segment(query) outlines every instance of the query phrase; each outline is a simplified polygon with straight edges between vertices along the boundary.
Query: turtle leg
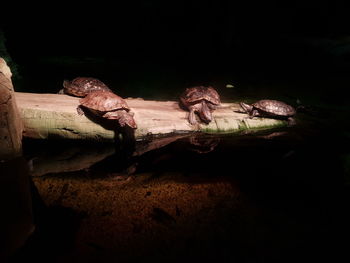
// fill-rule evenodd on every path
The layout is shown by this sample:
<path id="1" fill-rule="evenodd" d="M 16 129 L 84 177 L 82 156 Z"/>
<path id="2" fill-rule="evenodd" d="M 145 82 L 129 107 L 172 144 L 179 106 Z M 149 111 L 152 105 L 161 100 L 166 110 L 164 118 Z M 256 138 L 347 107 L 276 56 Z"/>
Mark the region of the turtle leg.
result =
<path id="1" fill-rule="evenodd" d="M 245 103 L 244 102 L 240 102 L 239 104 L 241 108 L 244 113 L 248 113 L 248 114 L 253 111 L 253 106 Z"/>
<path id="2" fill-rule="evenodd" d="M 58 94 L 65 94 L 64 89 L 60 89 L 57 93 Z"/>
<path id="3" fill-rule="evenodd" d="M 255 109 L 253 110 L 249 113 L 249 117 L 252 118 L 257 117 L 255 116 L 259 116 L 259 112 Z"/>
<path id="4" fill-rule="evenodd" d="M 121 127 L 125 127 L 127 123 L 127 119 L 124 117 L 127 117 L 121 114 L 120 115 L 118 119 L 117 119 L 120 126 Z"/>
<path id="5" fill-rule="evenodd" d="M 78 115 L 84 115 L 84 111 L 82 109 L 80 105 L 77 107 L 77 111 Z"/>
<path id="6" fill-rule="evenodd" d="M 189 122 L 192 126 L 193 125 L 197 124 L 197 121 L 195 115 L 195 110 L 193 109 L 191 109 L 189 113 L 189 118 L 188 116 Z"/>
<path id="7" fill-rule="evenodd" d="M 294 118 L 290 117 L 286 120 L 288 121 L 288 126 L 292 126 L 296 125 L 296 120 Z"/>

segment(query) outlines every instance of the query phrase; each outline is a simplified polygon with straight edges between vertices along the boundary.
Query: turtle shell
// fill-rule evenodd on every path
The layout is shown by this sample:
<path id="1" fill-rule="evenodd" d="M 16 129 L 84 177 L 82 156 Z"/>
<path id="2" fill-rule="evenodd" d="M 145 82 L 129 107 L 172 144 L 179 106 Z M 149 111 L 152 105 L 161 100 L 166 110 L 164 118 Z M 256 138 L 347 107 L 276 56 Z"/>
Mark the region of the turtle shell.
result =
<path id="1" fill-rule="evenodd" d="M 217 91 L 213 88 L 209 86 L 210 87 L 202 86 L 197 86 L 195 87 L 187 88 L 181 97 L 181 99 L 184 103 L 189 105 L 198 103 L 199 102 L 203 100 L 204 100 L 211 103 L 215 105 L 219 105 L 221 103 L 220 101 L 220 97 Z"/>
<path id="2" fill-rule="evenodd" d="M 66 80 L 63 82 L 64 90 L 65 93 L 80 97 L 84 97 L 85 96 L 89 93 L 93 91 L 111 91 L 106 84 L 99 80 L 95 78 L 87 77 L 78 77 L 70 81 Z"/>
<path id="3" fill-rule="evenodd" d="M 88 92 L 87 96 L 79 100 L 80 104 L 85 107 L 95 110 L 103 112 L 113 111 L 118 110 L 123 110 L 121 109 L 128 111 L 130 110 L 127 104 L 124 99 L 117 95 L 112 92 L 104 91 L 94 91 L 89 93 Z"/>
<path id="4" fill-rule="evenodd" d="M 270 115 L 281 116 L 286 116 L 286 117 L 295 115 L 296 114 L 296 110 L 291 106 L 283 102 L 275 100 L 269 100 L 265 99 L 267 100 L 261 100 L 251 105 L 254 107 L 261 111 L 262 111 Z"/>

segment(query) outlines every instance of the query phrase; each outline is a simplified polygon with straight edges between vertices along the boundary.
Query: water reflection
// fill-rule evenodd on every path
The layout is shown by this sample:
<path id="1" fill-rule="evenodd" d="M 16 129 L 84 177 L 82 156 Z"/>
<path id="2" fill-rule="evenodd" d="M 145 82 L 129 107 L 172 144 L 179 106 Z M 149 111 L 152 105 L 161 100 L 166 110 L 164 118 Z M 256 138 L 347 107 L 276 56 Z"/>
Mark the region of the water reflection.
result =
<path id="1" fill-rule="evenodd" d="M 205 136 L 197 134 L 189 137 L 189 141 L 192 147 L 189 148 L 198 153 L 208 153 L 214 150 L 219 143 L 220 141 L 220 137 L 216 136 Z"/>
<path id="2" fill-rule="evenodd" d="M 258 262 L 278 260 L 283 262 L 294 261 L 302 256 L 313 260 L 319 256 L 319 250 L 332 251 L 330 241 L 335 239 L 337 220 L 341 206 L 339 201 L 342 184 L 343 167 L 337 154 L 341 145 L 346 146 L 342 138 L 334 136 L 331 130 L 324 131 L 318 128 L 306 130 L 296 127 L 238 135 L 214 135 L 184 134 L 170 137 L 152 138 L 136 143 L 134 152 L 125 154 L 108 145 L 92 146 L 68 143 L 59 147 L 37 147 L 27 145 L 26 154 L 27 160 L 33 160 L 33 175 L 32 179 L 37 190 L 36 220 L 37 226 L 34 236 L 16 255 L 15 259 L 32 258 L 48 259 L 57 262 L 71 262 L 77 259 L 86 262 L 109 262 L 114 260 L 120 262 L 141 261 L 159 262 L 194 261 L 214 261 Z"/>
<path id="3" fill-rule="evenodd" d="M 80 143 L 72 142 L 63 144 L 59 142 L 47 142 L 38 147 L 32 148 L 32 144 L 40 143 L 36 141 L 27 142 L 28 151 L 26 151 L 26 157 L 30 166 L 32 176 L 63 174 L 72 175 L 85 173 L 90 175 L 94 174 L 99 176 L 115 174 L 125 174 L 129 175 L 138 173 L 153 172 L 160 169 L 164 172 L 170 171 L 185 172 L 193 170 L 205 173 L 228 170 L 235 162 L 244 163 L 251 162 L 244 153 L 249 151 L 259 157 L 255 161 L 277 158 L 276 160 L 282 156 L 286 156 L 286 152 L 294 151 L 295 147 L 303 141 L 298 136 L 289 131 L 283 130 L 269 132 L 256 132 L 249 134 L 245 132 L 241 135 L 214 135 L 198 133 L 153 137 L 138 141 L 133 146 L 133 151 L 125 150 L 121 147 L 112 144 Z M 264 154 L 265 147 L 270 147 Z"/>
<path id="4" fill-rule="evenodd" d="M 69 172 L 78 171 L 82 170 L 87 169 L 92 165 L 102 160 L 111 155 L 115 154 L 115 147 L 111 144 L 95 145 L 97 144 L 73 144 L 69 145 L 63 144 L 65 145 L 53 145 L 54 149 L 42 149 L 31 156 L 28 162 L 29 162 L 32 176 L 39 176 L 47 174 Z"/>

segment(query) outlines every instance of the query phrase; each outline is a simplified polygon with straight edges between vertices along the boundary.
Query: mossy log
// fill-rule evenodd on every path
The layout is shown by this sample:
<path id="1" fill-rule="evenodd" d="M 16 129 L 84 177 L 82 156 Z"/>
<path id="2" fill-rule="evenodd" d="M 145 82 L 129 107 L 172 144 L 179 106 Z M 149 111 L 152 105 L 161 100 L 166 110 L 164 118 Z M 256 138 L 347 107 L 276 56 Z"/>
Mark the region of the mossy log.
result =
<path id="1" fill-rule="evenodd" d="M 284 121 L 265 118 L 259 118 L 249 119 L 246 114 L 234 112 L 240 107 L 237 103 L 222 103 L 221 107 L 213 112 L 213 121 L 207 125 L 202 123 L 195 126 L 189 124 L 188 119 L 188 112 L 181 109 L 176 101 L 153 101 L 129 98 L 126 100 L 132 111 L 138 127 L 135 131 L 135 139 L 141 139 L 146 138 L 150 135 L 164 135 L 174 133 L 180 133 L 196 131 L 200 131 L 212 133 L 230 133 L 249 129 L 273 127 L 281 125 L 286 125 Z M 115 132 L 101 126 L 85 116 L 78 115 L 76 109 L 79 104 L 79 98 L 61 94 L 49 94 L 21 93 L 17 92 L 16 97 L 25 128 L 23 136 L 31 138 L 38 138 L 42 139 L 59 138 L 93 140 L 112 141 L 115 137 Z"/>
<path id="2" fill-rule="evenodd" d="M 22 152 L 22 140 L 23 124 L 20 116 L 15 98 L 14 93 L 13 87 L 11 79 L 11 72 L 5 61 L 0 57 L 0 160 L 5 160 L 14 158 L 20 156 Z"/>

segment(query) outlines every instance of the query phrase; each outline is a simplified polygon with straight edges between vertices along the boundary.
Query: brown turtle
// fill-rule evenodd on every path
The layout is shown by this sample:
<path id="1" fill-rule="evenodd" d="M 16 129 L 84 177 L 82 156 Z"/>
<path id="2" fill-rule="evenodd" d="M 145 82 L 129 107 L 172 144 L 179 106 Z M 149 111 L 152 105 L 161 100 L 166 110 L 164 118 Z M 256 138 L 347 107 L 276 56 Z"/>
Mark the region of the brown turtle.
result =
<path id="1" fill-rule="evenodd" d="M 64 89 L 63 90 L 64 93 L 75 96 L 80 97 L 84 97 L 89 93 L 93 91 L 111 91 L 106 84 L 99 80 L 95 78 L 87 77 L 78 77 L 72 80 L 73 81 L 64 80 L 63 85 Z"/>
<path id="2" fill-rule="evenodd" d="M 106 119 L 117 120 L 122 128 L 126 125 L 132 128 L 137 128 L 133 115 L 124 99 L 112 92 L 108 87 L 108 86 L 101 81 L 97 79 L 89 77 L 78 77 L 70 81 L 64 79 L 63 85 L 64 87 L 63 92 L 67 94 L 83 98 L 79 100 L 80 104 L 77 108 L 78 114 L 84 114 L 83 108 L 89 110 L 95 114 L 102 117 Z"/>
<path id="3" fill-rule="evenodd" d="M 275 100 L 263 99 L 265 100 L 260 100 L 250 105 L 242 102 L 241 101 L 240 105 L 244 112 L 249 114 L 250 118 L 257 116 L 260 117 L 265 117 L 288 120 L 288 123 L 291 125 L 295 124 L 295 121 L 293 117 L 296 113 L 296 110 L 291 106 L 281 101 Z"/>
<path id="4" fill-rule="evenodd" d="M 210 87 L 202 86 L 194 86 L 196 87 L 187 88 L 184 93 L 180 96 L 180 100 L 183 106 L 189 110 L 189 122 L 193 125 L 197 123 L 195 116 L 195 112 L 197 112 L 200 118 L 203 122 L 208 123 L 212 120 L 212 111 L 216 109 L 220 104 L 220 97 L 217 91 L 213 87 L 209 86 Z"/>
<path id="5" fill-rule="evenodd" d="M 80 115 L 84 114 L 84 111 L 81 109 L 87 109 L 91 111 L 97 115 L 110 120 L 117 120 L 122 128 L 126 125 L 132 128 L 138 128 L 133 117 L 134 113 L 130 112 L 130 109 L 124 99 L 117 95 L 112 92 L 106 91 L 92 91 L 83 98 L 79 100 L 80 104 L 77 109 L 77 110 Z"/>

